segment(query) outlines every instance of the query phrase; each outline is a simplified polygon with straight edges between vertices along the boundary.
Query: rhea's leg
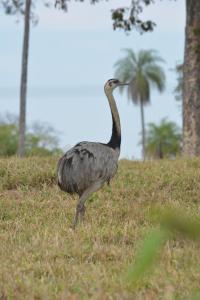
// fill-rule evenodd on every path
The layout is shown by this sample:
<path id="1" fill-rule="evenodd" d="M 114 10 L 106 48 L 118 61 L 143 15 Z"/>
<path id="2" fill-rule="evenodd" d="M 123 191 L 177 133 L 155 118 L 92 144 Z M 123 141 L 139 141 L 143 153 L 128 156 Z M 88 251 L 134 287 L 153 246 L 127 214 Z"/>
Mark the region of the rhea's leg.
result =
<path id="1" fill-rule="evenodd" d="M 84 220 L 85 212 L 86 208 L 85 210 L 85 206 L 84 204 L 80 212 L 80 222 L 82 223 Z"/>
<path id="2" fill-rule="evenodd" d="M 83 219 L 85 212 L 85 205 L 84 207 L 85 202 L 90 195 L 100 189 L 103 183 L 101 182 L 103 181 L 97 181 L 87 189 L 86 189 L 80 197 L 79 201 L 77 205 L 76 210 L 74 221 L 72 225 L 72 227 L 74 230 L 76 226 L 80 215 L 81 219 Z"/>

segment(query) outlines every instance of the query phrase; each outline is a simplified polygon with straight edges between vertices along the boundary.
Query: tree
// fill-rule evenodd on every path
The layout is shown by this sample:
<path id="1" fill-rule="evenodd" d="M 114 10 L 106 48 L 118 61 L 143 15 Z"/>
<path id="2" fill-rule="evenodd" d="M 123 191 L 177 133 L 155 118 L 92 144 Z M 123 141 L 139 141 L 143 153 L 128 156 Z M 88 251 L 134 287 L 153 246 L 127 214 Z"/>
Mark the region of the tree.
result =
<path id="1" fill-rule="evenodd" d="M 185 0 L 186 8 L 185 44 L 184 63 L 183 72 L 183 154 L 187 156 L 200 156 L 200 78 L 199 74 L 200 66 L 200 0 Z M 151 21 L 143 21 L 140 17 L 144 7 L 154 3 L 154 0 L 132 0 L 130 6 L 117 9 L 113 12 L 114 28 L 121 28 L 126 31 L 130 31 L 134 28 L 139 29 L 141 32 L 153 30 L 155 23 Z"/>
<path id="2" fill-rule="evenodd" d="M 173 92 L 175 96 L 176 102 L 177 100 L 180 104 L 179 108 L 181 109 L 181 114 L 183 111 L 183 63 L 177 63 L 174 69 L 171 69 L 176 73 L 176 77 L 177 83 L 173 91 Z"/>
<path id="3" fill-rule="evenodd" d="M 34 23 L 36 20 L 35 15 L 31 11 L 32 4 L 32 0 L 3 0 L 0 4 L 4 9 L 7 14 L 12 14 L 21 13 L 24 17 L 24 33 L 23 40 L 22 63 L 21 71 L 20 92 L 20 103 L 19 126 L 19 130 L 18 149 L 18 153 L 19 157 L 23 157 L 25 154 L 25 145 L 26 127 L 26 105 L 27 91 L 28 69 L 29 47 L 30 25 L 31 18 Z M 43 2 L 48 6 L 48 1 Z M 61 7 L 64 9 L 64 6 Z"/>
<path id="4" fill-rule="evenodd" d="M 173 158 L 180 154 L 181 146 L 181 137 L 180 130 L 177 125 L 173 122 L 168 121 L 164 119 L 160 122 L 159 126 L 153 123 L 148 123 L 146 149 L 145 149 L 147 157 L 150 158 L 162 159 L 163 158 Z"/>
<path id="5" fill-rule="evenodd" d="M 10 15 L 10 14 L 14 15 L 12 14 L 20 13 L 24 14 L 24 0 L 1 0 L 0 2 L 0 6 L 5 12 L 5 13 Z"/>
<path id="6" fill-rule="evenodd" d="M 10 156 L 16 154 L 17 150 L 18 142 L 18 119 L 11 115 L 9 115 L 8 114 L 4 117 L 0 116 L 0 156 Z"/>
<path id="7" fill-rule="evenodd" d="M 183 99 L 183 64 L 181 63 L 177 63 L 179 64 L 176 64 L 174 71 L 176 72 L 177 78 L 177 84 L 174 90 L 175 98 L 177 101 L 181 101 L 182 103 Z"/>
<path id="8" fill-rule="evenodd" d="M 24 157 L 26 149 L 25 151 L 26 121 L 26 104 L 27 90 L 28 68 L 29 46 L 30 24 L 30 20 L 36 21 L 35 15 L 31 11 L 32 4 L 32 0 L 0 0 L 0 6 L 4 9 L 6 14 L 14 14 L 19 13 L 24 15 L 24 33 L 23 40 L 22 63 L 21 71 L 20 92 L 20 104 L 19 127 L 19 134 L 18 149 L 18 153 L 19 157 Z M 60 8 L 66 11 L 67 9 L 67 5 L 65 0 L 54 0 L 55 6 L 60 6 Z M 46 0 L 48 1 L 43 1 L 46 6 L 50 5 L 50 1 Z M 91 4 L 99 1 L 97 0 L 91 0 Z"/>
<path id="9" fill-rule="evenodd" d="M 124 82 L 130 82 L 128 89 L 128 98 L 135 104 L 140 105 L 141 118 L 142 136 L 142 151 L 143 159 L 145 159 L 145 145 L 146 141 L 145 134 L 145 126 L 144 109 L 144 105 L 150 103 L 150 97 L 151 87 L 156 88 L 161 92 L 164 90 L 165 84 L 165 75 L 163 70 L 159 64 L 161 62 L 164 60 L 158 55 L 156 51 L 152 50 L 142 50 L 136 54 L 133 50 L 129 49 L 125 49 L 126 54 L 125 57 L 117 61 L 115 65 L 116 70 L 115 75 L 119 79 Z M 120 90 L 123 91 L 124 87 L 122 86 Z"/>
<path id="10" fill-rule="evenodd" d="M 156 24 L 153 21 L 149 20 L 145 20 L 143 21 L 139 16 L 143 9 L 143 6 L 147 6 L 154 2 L 154 0 L 132 0 L 130 6 L 128 7 L 122 7 L 114 9 L 111 12 L 111 17 L 113 21 L 113 28 L 114 30 L 118 28 L 123 29 L 127 32 L 135 28 L 139 31 L 141 32 L 148 31 L 152 31 Z M 56 0 L 54 5 L 66 11 L 67 11 L 67 2 L 71 1 L 69 0 Z M 99 2 L 103 0 L 90 0 L 90 4 L 94 4 Z M 80 2 L 84 2 L 84 0 L 79 0 Z"/>
<path id="11" fill-rule="evenodd" d="M 37 122 L 27 129 L 26 136 L 26 150 L 25 154 L 29 156 L 32 155 L 37 155 L 37 156 L 58 154 L 63 153 L 59 147 L 59 140 L 57 131 L 49 125 L 40 123 Z M 18 142 L 18 130 L 19 132 L 18 125 L 19 123 L 17 118 L 11 115 L 7 115 L 6 117 L 0 119 L 0 156 L 11 156 L 17 154 Z"/>
<path id="12" fill-rule="evenodd" d="M 200 66 L 200 0 L 186 0 L 186 33 L 185 46 L 184 67 L 183 90 L 183 153 L 188 156 L 200 156 L 200 78 L 199 74 Z M 141 15 L 145 7 L 156 2 L 153 0 L 130 0 L 130 6 L 117 8 L 112 10 L 113 29 L 119 28 L 128 32 L 135 28 L 140 32 L 152 31 L 156 24 L 151 20 L 142 20 Z M 7 13 L 21 10 L 21 3 L 25 2 L 22 0 L 0 0 L 0 6 L 4 8 Z M 67 3 L 71 0 L 52 0 L 55 6 L 67 11 Z M 104 0 L 90 0 L 91 4 L 97 3 Z M 52 1 L 44 1 L 48 4 Z M 80 2 L 84 2 L 84 0 L 79 0 Z"/>
<path id="13" fill-rule="evenodd" d="M 1 144 L 0 151 L 0 156 L 8 156 L 15 155 L 17 151 L 18 139 L 18 129 L 16 125 L 17 124 L 10 124 L 0 123 L 0 146 Z"/>
<path id="14" fill-rule="evenodd" d="M 31 11 L 32 0 L 1 0 L 0 5 L 4 9 L 6 14 L 10 14 L 13 15 L 18 13 L 24 15 L 24 30 L 23 41 L 22 60 L 21 69 L 20 92 L 20 105 L 19 124 L 19 128 L 18 149 L 18 155 L 22 158 L 25 154 L 25 145 L 26 123 L 26 105 L 27 91 L 28 69 L 29 46 L 30 24 L 31 17 L 33 21 L 35 21 L 34 16 Z"/>
<path id="15" fill-rule="evenodd" d="M 26 0 L 25 4 L 24 23 L 24 35 L 23 42 L 22 63 L 21 75 L 20 90 L 20 107 L 19 128 L 19 136 L 18 155 L 22 158 L 25 154 L 25 140 L 26 120 L 26 106 L 27 86 L 28 66 L 28 60 L 29 44 L 30 24 L 30 22 L 31 0 Z"/>
<path id="16" fill-rule="evenodd" d="M 184 58 L 184 65 L 183 88 L 183 154 L 189 156 L 200 156 L 200 78 L 199 74 L 200 66 L 200 0 L 186 0 L 186 9 L 187 13 L 186 24 L 185 53 Z"/>
<path id="17" fill-rule="evenodd" d="M 32 125 L 28 132 L 26 136 L 26 155 L 35 155 L 39 156 L 57 154 L 61 154 L 62 152 L 60 148 L 59 150 L 59 143 L 58 134 L 56 130 L 52 127 L 48 125 L 41 123 L 36 122 Z"/>

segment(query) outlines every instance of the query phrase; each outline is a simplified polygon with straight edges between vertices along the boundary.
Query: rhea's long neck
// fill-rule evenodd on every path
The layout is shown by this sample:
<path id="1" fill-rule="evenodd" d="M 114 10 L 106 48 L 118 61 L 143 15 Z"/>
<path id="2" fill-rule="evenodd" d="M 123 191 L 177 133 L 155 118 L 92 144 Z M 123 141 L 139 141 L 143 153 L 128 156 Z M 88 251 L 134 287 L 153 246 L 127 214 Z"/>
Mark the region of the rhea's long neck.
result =
<path id="1" fill-rule="evenodd" d="M 119 115 L 117 107 L 112 92 L 108 91 L 105 91 L 109 103 L 112 116 L 112 133 L 111 138 L 108 144 L 114 149 L 116 149 L 120 150 L 121 140 L 121 128 Z"/>

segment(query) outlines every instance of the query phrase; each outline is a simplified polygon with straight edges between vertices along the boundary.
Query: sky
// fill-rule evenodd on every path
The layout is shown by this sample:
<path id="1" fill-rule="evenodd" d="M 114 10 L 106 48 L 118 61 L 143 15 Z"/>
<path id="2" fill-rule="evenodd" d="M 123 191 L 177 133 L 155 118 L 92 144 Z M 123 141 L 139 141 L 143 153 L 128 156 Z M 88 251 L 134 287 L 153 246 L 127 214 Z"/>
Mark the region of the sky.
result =
<path id="1" fill-rule="evenodd" d="M 173 90 L 176 85 L 176 74 L 172 71 L 176 63 L 183 62 L 184 44 L 185 14 L 185 0 L 169 1 L 159 1 L 144 10 L 143 17 L 154 21 L 157 25 L 154 32 L 142 34 L 134 31 L 127 35 L 122 31 L 112 29 L 111 9 L 130 4 L 131 0 L 110 0 L 94 5 L 90 5 L 88 0 L 83 3 L 71 1 L 68 6 L 68 13 L 52 8 L 44 8 L 38 0 L 37 3 L 36 12 L 39 18 L 38 26 L 31 26 L 28 83 L 27 112 L 27 124 L 29 125 L 33 122 L 40 122 L 51 125 L 57 130 L 60 140 L 60 145 L 64 150 L 80 141 L 92 141 L 107 142 L 110 137 L 112 128 L 110 110 L 104 93 L 103 86 L 107 80 L 114 77 L 114 65 L 116 61 L 124 56 L 123 49 L 130 48 L 136 51 L 143 49 L 156 49 L 165 60 L 163 67 L 166 73 L 166 91 L 161 94 L 156 91 L 152 90 L 151 95 L 151 104 L 145 107 L 145 120 L 147 125 L 150 121 L 158 124 L 165 117 L 181 126 L 182 121 L 180 106 L 175 100 Z M 8 113 L 19 115 L 19 87 L 21 67 L 21 57 L 23 33 L 23 20 L 19 17 L 5 16 L 1 11 L 0 16 L 0 34 L 1 38 L 0 51 L 0 115 L 2 116 Z M 116 89 L 114 93 L 121 120 L 122 132 L 121 158 L 140 159 L 141 155 L 140 134 L 141 130 L 140 111 L 138 106 L 134 106 L 127 99 L 127 93 L 121 94 Z"/>

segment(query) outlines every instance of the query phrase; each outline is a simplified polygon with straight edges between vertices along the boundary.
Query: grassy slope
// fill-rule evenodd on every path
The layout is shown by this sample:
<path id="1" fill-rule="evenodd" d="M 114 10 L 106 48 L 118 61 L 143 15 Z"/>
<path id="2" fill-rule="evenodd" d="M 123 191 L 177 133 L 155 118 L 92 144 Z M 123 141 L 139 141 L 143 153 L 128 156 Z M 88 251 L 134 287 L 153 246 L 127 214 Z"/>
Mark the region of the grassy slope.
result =
<path id="1" fill-rule="evenodd" d="M 141 163 L 124 161 L 120 163 L 118 174 L 112 182 L 110 187 L 106 186 L 100 191 L 92 196 L 87 204 L 86 219 L 84 224 L 79 226 L 75 232 L 69 230 L 76 204 L 75 199 L 57 189 L 54 177 L 57 159 L 53 158 L 31 158 L 22 160 L 14 159 L 0 159 L 0 233 L 1 237 L 0 250 L 0 299 L 120 299 L 188 299 L 188 295 L 194 290 L 199 288 L 200 276 L 200 265 L 199 244 L 182 238 L 173 239 L 166 244 L 159 263 L 155 270 L 143 279 L 142 283 L 132 286 L 127 284 L 125 279 L 127 267 L 133 260 L 138 246 L 146 231 L 153 226 L 149 216 L 149 210 L 154 202 L 165 206 L 170 204 L 177 208 L 181 207 L 196 217 L 200 211 L 200 160 L 195 159 L 190 161 L 183 160 Z"/>

